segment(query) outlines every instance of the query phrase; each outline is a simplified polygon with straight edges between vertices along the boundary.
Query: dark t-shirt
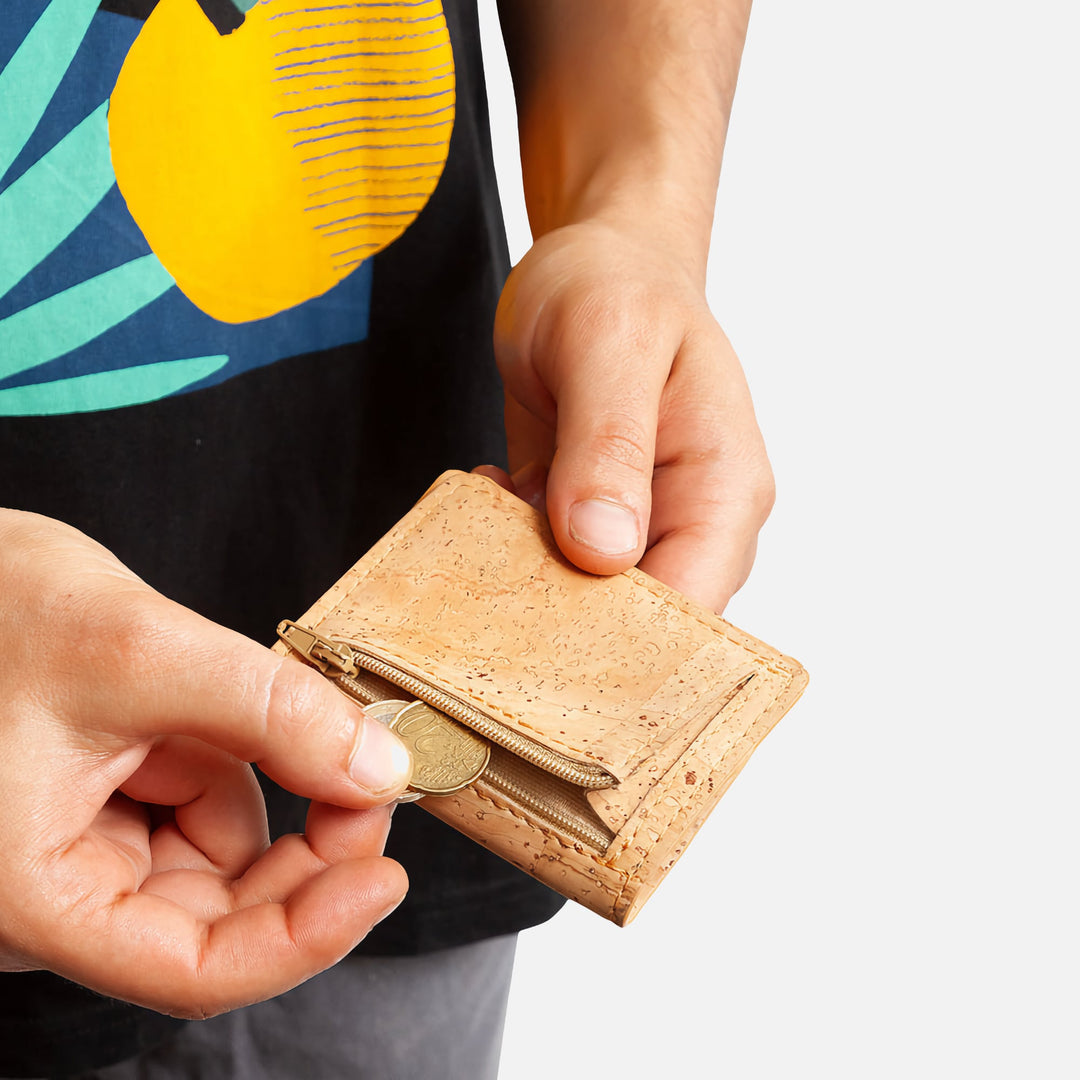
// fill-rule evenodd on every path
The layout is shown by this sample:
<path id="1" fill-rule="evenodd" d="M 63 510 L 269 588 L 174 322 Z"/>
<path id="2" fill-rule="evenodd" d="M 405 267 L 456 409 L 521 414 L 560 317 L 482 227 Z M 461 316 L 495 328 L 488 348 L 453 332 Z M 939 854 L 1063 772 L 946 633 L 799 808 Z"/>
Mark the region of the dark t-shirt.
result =
<path id="1" fill-rule="evenodd" d="M 508 267 L 492 164 L 475 12 L 446 2 L 320 5 L 321 17 L 278 0 L 251 4 L 244 20 L 227 0 L 6 0 L 0 58 L 0 504 L 40 512 L 75 525 L 104 544 L 159 591 L 268 645 L 280 618 L 297 616 L 401 516 L 441 471 L 503 459 L 501 392 L 489 344 L 494 307 Z M 396 813 L 387 852 L 405 863 L 412 884 L 408 898 L 361 946 L 361 951 L 412 954 L 520 929 L 549 917 L 562 903 L 555 895 L 413 806 Z M 60 1075 L 127 1057 L 178 1022 L 98 997 L 47 973 L 0 974 L 0 1075 Z M 304 803 L 265 783 L 274 833 L 303 829 Z"/>

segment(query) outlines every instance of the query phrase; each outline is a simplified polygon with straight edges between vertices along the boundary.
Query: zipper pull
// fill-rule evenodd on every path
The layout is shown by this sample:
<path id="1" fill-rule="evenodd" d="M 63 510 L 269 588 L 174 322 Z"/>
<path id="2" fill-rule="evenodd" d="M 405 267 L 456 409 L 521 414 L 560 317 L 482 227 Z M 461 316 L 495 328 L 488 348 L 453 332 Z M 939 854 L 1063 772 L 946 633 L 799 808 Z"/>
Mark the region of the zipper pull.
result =
<path id="1" fill-rule="evenodd" d="M 310 629 L 290 620 L 283 620 L 277 627 L 278 637 L 286 644 L 325 674 L 331 677 L 346 676 L 355 676 L 359 670 L 351 650 L 347 645 L 333 641 Z"/>

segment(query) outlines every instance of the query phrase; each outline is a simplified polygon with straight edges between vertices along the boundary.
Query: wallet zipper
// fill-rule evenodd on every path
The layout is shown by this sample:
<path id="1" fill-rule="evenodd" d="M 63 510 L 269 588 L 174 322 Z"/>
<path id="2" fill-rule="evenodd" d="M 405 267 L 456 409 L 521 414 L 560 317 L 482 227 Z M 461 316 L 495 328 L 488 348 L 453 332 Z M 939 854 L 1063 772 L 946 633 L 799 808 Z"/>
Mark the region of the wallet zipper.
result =
<path id="1" fill-rule="evenodd" d="M 363 707 L 386 697 L 384 689 L 370 677 L 389 683 L 460 722 L 493 744 L 491 759 L 479 779 L 551 827 L 603 853 L 615 836 L 596 816 L 585 799 L 585 791 L 614 786 L 619 781 L 601 766 L 579 762 L 549 749 L 498 722 L 480 710 L 350 642 L 328 638 L 300 624 L 285 619 L 278 627 L 278 637 L 332 680 L 348 696 Z M 521 763 L 534 766 L 547 776 L 549 782 L 537 784 L 537 776 L 524 777 Z M 500 755 L 494 747 L 500 747 L 509 753 Z"/>

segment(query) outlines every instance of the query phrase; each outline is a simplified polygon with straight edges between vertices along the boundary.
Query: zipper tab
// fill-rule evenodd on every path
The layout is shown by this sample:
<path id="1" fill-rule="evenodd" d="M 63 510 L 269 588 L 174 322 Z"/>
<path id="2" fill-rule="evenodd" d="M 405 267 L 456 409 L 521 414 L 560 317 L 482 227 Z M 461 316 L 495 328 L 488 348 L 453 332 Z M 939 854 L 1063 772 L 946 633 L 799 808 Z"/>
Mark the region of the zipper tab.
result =
<path id="1" fill-rule="evenodd" d="M 334 677 L 357 675 L 359 669 L 351 649 L 343 643 L 332 641 L 314 631 L 291 620 L 284 620 L 277 626 L 277 633 L 280 639 L 314 665 L 324 674 Z"/>

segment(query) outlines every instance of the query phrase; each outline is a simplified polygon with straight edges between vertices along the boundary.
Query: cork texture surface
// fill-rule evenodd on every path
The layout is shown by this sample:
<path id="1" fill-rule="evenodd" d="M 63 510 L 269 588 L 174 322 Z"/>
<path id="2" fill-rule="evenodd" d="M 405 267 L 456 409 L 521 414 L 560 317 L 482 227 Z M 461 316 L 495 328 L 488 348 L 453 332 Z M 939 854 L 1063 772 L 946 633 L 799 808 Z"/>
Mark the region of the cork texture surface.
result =
<path id="1" fill-rule="evenodd" d="M 619 780 L 617 786 L 588 793 L 591 807 L 616 836 L 606 852 L 598 852 L 542 826 L 482 782 L 449 798 L 421 800 L 423 807 L 560 891 L 620 924 L 629 921 L 677 859 L 757 745 L 800 694 L 807 678 L 799 664 L 636 569 L 602 579 L 570 566 L 556 547 L 544 517 L 485 477 L 453 472 L 440 477 L 419 503 L 299 620 L 351 643 L 467 702 L 511 729 L 569 758 L 602 764 Z"/>

